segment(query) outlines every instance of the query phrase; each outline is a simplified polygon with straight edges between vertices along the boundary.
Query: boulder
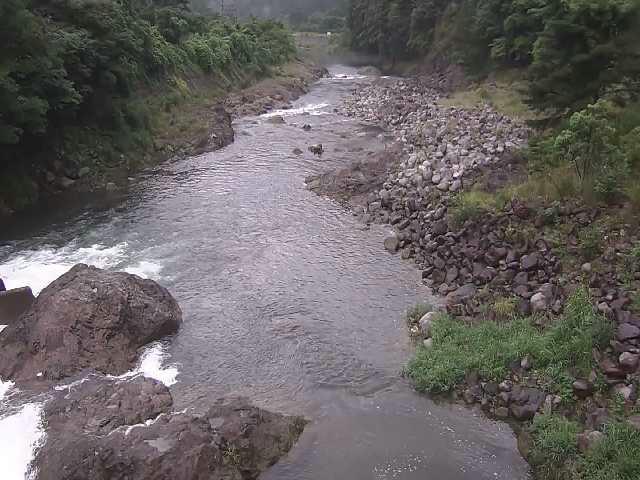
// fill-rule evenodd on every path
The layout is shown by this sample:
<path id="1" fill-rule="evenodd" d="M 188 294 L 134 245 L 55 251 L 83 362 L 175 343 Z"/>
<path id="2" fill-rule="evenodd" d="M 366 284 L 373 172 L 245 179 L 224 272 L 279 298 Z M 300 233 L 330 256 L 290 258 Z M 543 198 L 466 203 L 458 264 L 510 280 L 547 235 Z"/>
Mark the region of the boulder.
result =
<path id="1" fill-rule="evenodd" d="M 431 330 L 434 319 L 438 317 L 438 312 L 429 312 L 423 315 L 419 321 L 419 325 L 420 331 L 424 338 L 431 338 Z"/>
<path id="2" fill-rule="evenodd" d="M 533 295 L 530 300 L 532 310 L 534 313 L 538 313 L 546 311 L 549 305 L 548 299 L 542 292 L 538 292 Z"/>
<path id="3" fill-rule="evenodd" d="M 518 420 L 531 420 L 543 404 L 546 396 L 543 392 L 534 388 L 515 386 L 511 393 L 511 400 L 510 409 L 512 416 Z"/>
<path id="4" fill-rule="evenodd" d="M 102 377 L 92 379 L 57 395 L 45 408 L 44 419 L 47 425 L 47 436 L 34 461 L 38 480 L 68 480 L 86 478 L 101 480 L 198 480 L 202 479 L 223 480 L 240 480 L 256 478 L 290 449 L 304 428 L 305 421 L 298 417 L 289 417 L 264 411 L 250 405 L 243 399 L 219 401 L 203 414 L 175 413 L 171 411 L 172 399 L 166 387 L 153 380 L 140 377 L 131 380 L 121 381 Z"/>
<path id="5" fill-rule="evenodd" d="M 388 236 L 384 241 L 384 246 L 386 250 L 392 253 L 396 253 L 398 251 L 399 247 L 399 241 L 397 237 L 395 236 Z"/>
<path id="6" fill-rule="evenodd" d="M 181 322 L 181 309 L 166 289 L 155 282 L 126 273 L 110 272 L 79 264 L 46 287 L 19 320 L 7 328 L 0 337 L 0 376 L 6 379 L 25 380 L 45 379 L 58 380 L 87 369 L 115 375 L 121 374 L 134 367 L 139 347 L 176 332 Z"/>
<path id="7" fill-rule="evenodd" d="M 637 369 L 640 359 L 640 355 L 627 352 L 622 352 L 619 357 L 619 363 L 622 369 L 629 373 L 633 373 Z"/>
<path id="8" fill-rule="evenodd" d="M 447 305 L 456 305 L 470 299 L 474 296 L 477 291 L 477 287 L 472 284 L 466 284 L 457 289 L 446 296 L 446 301 Z"/>
<path id="9" fill-rule="evenodd" d="M 19 288 L 0 292 L 0 325 L 10 325 L 16 322 L 23 313 L 29 309 L 33 303 L 35 299 L 31 290 L 29 287 Z"/>
<path id="10" fill-rule="evenodd" d="M 589 381 L 582 379 L 578 379 L 573 382 L 572 387 L 574 394 L 579 398 L 583 399 L 589 397 L 593 392 L 593 385 Z"/>
<path id="11" fill-rule="evenodd" d="M 520 263 L 522 270 L 528 271 L 533 270 L 537 268 L 539 264 L 539 255 L 535 252 L 528 255 L 525 255 L 521 258 Z"/>
<path id="12" fill-rule="evenodd" d="M 294 153 L 292 154 L 298 155 L 302 155 L 303 153 L 303 151 L 299 148 L 295 147 L 297 148 L 294 148 L 292 152 Z"/>
<path id="13" fill-rule="evenodd" d="M 623 342 L 627 340 L 640 337 L 640 329 L 638 326 L 628 323 L 621 323 L 617 329 L 616 336 L 619 340 Z"/>

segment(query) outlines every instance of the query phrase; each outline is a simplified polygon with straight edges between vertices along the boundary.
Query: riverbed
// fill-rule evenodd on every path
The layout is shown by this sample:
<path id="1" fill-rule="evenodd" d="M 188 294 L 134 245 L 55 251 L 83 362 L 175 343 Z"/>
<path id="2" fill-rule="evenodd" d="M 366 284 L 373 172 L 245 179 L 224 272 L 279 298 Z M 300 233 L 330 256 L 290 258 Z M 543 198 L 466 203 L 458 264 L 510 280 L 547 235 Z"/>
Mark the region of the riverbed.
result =
<path id="1" fill-rule="evenodd" d="M 415 393 L 400 373 L 413 348 L 407 335 L 402 313 L 416 303 L 433 301 L 413 264 L 386 253 L 382 245 L 387 229 L 383 226 L 366 228 L 343 207 L 306 189 L 303 179 L 388 148 L 379 129 L 340 115 L 334 111 L 357 83 L 374 81 L 346 67 L 336 66 L 290 109 L 235 121 L 236 143 L 209 154 L 166 163 L 135 178 L 127 192 L 65 210 L 71 214 L 49 210 L 0 234 L 0 275 L 10 288 L 28 284 L 38 291 L 78 261 L 152 277 L 170 289 L 184 310 L 184 324 L 177 335 L 163 343 L 156 371 L 169 372 L 176 409 L 202 410 L 220 396 L 244 396 L 260 407 L 289 414 L 300 414 L 312 421 L 291 453 L 260 478 L 269 480 L 470 479 L 528 479 L 528 467 L 518 453 L 514 434 L 506 424 L 490 421 L 480 413 L 460 406 L 437 404 Z M 9 433 L 1 428 L 16 416 L 10 395 L 0 405 L 0 437 Z M 306 147 L 322 142 L 326 153 L 314 156 Z M 283 116 L 285 124 L 272 122 L 275 115 Z M 9 460 L 0 449 L 0 466 Z M 28 450 L 31 440 L 25 438 L 21 445 Z"/>

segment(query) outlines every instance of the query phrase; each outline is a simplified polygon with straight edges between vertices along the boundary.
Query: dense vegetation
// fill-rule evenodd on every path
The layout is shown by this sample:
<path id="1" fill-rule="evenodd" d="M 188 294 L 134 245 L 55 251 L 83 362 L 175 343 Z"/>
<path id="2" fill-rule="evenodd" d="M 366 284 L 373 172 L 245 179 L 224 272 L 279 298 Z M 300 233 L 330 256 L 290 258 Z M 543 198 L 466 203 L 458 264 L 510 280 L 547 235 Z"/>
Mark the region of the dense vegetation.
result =
<path id="1" fill-rule="evenodd" d="M 583 107 L 594 101 L 606 90 L 612 89 L 637 91 L 640 71 L 640 2 L 635 0 L 352 0 L 349 21 L 352 45 L 355 49 L 378 53 L 393 60 L 429 56 L 433 59 L 464 64 L 471 72 L 482 72 L 495 67 L 525 67 L 530 80 L 529 97 L 534 106 L 563 112 L 568 108 Z"/>
<path id="2" fill-rule="evenodd" d="M 3 47 L 0 51 L 0 172 L 0 193 L 9 189 L 35 190 L 34 182 L 25 179 L 35 171 L 51 167 L 45 163 L 55 161 L 70 149 L 77 138 L 85 138 L 91 131 L 112 132 L 119 143 L 148 143 L 148 114 L 136 100 L 141 92 L 163 85 L 185 86 L 182 79 L 202 75 L 224 75 L 235 70 L 257 73 L 290 57 L 295 52 L 292 37 L 280 22 L 252 20 L 241 25 L 219 17 L 208 17 L 192 14 L 182 0 L 159 0 L 154 3 L 143 0 L 3 0 L 0 4 L 0 37 Z M 33 192 L 26 192 L 21 201 L 28 203 Z"/>

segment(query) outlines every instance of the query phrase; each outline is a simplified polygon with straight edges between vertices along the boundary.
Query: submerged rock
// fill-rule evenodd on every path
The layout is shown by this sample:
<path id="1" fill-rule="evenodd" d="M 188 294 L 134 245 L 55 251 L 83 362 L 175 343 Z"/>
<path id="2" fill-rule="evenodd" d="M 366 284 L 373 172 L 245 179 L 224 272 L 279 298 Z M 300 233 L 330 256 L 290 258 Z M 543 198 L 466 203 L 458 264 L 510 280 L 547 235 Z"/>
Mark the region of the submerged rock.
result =
<path id="1" fill-rule="evenodd" d="M 137 351 L 141 346 L 177 331 L 182 319 L 180 307 L 167 290 L 155 282 L 122 272 L 110 272 L 79 264 L 45 288 L 31 306 L 18 321 L 8 327 L 0 337 L 0 376 L 6 379 L 23 380 L 47 379 L 56 380 L 70 376 L 86 369 L 117 375 L 125 372 L 133 366 L 137 358 Z"/>

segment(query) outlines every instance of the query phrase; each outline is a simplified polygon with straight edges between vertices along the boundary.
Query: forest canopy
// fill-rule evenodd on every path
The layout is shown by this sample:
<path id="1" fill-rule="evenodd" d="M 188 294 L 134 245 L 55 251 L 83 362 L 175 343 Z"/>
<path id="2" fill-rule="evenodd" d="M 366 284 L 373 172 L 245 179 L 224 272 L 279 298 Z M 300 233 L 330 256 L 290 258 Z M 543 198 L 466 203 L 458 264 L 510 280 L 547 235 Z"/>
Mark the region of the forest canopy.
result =
<path id="1" fill-rule="evenodd" d="M 561 111 L 582 107 L 593 101 L 607 89 L 616 88 L 637 91 L 640 72 L 640 0 L 351 0 L 348 24 L 351 31 L 351 45 L 355 49 L 379 54 L 392 60 L 424 56 L 462 64 L 472 72 L 482 72 L 498 67 L 516 67 L 525 68 L 531 81 L 530 98 L 533 104 L 542 109 L 554 109 Z"/>
<path id="2" fill-rule="evenodd" d="M 240 24 L 218 17 L 206 17 L 191 13 L 185 2 L 178 0 L 159 0 L 154 3 L 144 0 L 1 0 L 0 5 L 0 40 L 3 46 L 0 53 L 0 166 L 11 159 L 21 147 L 56 141 L 59 132 L 73 125 L 93 125 L 99 128 L 120 130 L 134 128 L 140 123 L 137 113 L 130 110 L 128 101 L 135 90 L 146 84 L 179 75 L 203 73 L 223 73 L 233 68 L 259 70 L 284 61 L 295 52 L 291 34 L 279 22 L 254 20 Z"/>

